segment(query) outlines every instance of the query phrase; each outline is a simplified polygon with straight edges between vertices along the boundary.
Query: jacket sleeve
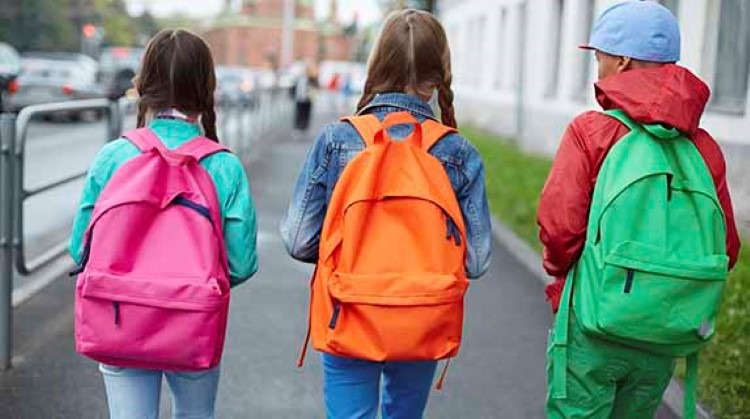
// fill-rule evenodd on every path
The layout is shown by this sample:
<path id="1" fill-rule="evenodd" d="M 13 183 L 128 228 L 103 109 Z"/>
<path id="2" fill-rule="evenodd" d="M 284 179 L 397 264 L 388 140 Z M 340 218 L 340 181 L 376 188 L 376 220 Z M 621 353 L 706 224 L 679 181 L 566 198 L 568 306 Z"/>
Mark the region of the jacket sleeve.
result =
<path id="1" fill-rule="evenodd" d="M 730 271 L 737 262 L 740 246 L 740 240 L 733 210 L 733 206 L 730 195 L 726 179 L 726 165 L 724 157 L 720 147 L 706 131 L 699 129 L 694 138 L 694 142 L 702 155 L 711 173 L 716 189 L 718 198 L 724 214 L 726 227 L 726 248 L 727 254 L 730 260 L 729 265 Z"/>
<path id="2" fill-rule="evenodd" d="M 740 242 L 739 235 L 733 211 L 733 207 L 728 188 L 725 176 L 722 176 L 721 181 L 716 184 L 718 198 L 723 209 L 726 223 L 726 248 L 729 259 L 729 268 L 730 270 L 737 264 L 740 247 Z"/>
<path id="3" fill-rule="evenodd" d="M 487 270 L 489 266 L 491 247 L 491 222 L 485 182 L 485 173 L 484 164 L 478 151 L 470 143 L 464 142 L 468 147 L 468 151 L 463 168 L 463 176 L 467 181 L 457 194 L 457 199 L 465 221 L 467 240 L 467 246 L 466 271 L 469 278 L 476 279 L 482 276 Z"/>
<path id="4" fill-rule="evenodd" d="M 68 247 L 69 254 L 77 264 L 81 262 L 81 253 L 84 246 L 84 236 L 89 226 L 95 205 L 102 191 L 118 165 L 116 161 L 122 157 L 122 150 L 130 144 L 127 140 L 119 139 L 108 143 L 100 149 L 93 161 L 85 178 L 80 200 L 77 206 Z"/>
<path id="5" fill-rule="evenodd" d="M 280 229 L 282 238 L 288 253 L 294 258 L 302 262 L 313 263 L 317 261 L 320 237 L 327 207 L 327 202 L 325 178 L 328 168 L 328 126 L 323 131 L 316 140 L 309 152 L 298 177 L 291 201 L 282 219 Z"/>
<path id="6" fill-rule="evenodd" d="M 226 154 L 230 160 L 227 165 L 229 183 L 234 185 L 223 204 L 224 228 L 224 235 L 230 274 L 230 286 L 235 286 L 244 282 L 257 272 L 259 265 L 257 250 L 257 221 L 256 210 L 250 192 L 248 179 L 241 162 L 235 155 Z"/>
<path id="7" fill-rule="evenodd" d="M 549 275 L 557 280 L 546 288 L 547 297 L 556 311 L 566 274 L 581 254 L 585 241 L 588 216 L 593 188 L 591 160 L 586 147 L 585 141 L 574 121 L 565 131 L 540 198 L 537 219 L 540 230 L 539 236 L 543 246 L 543 267 Z"/>
<path id="8" fill-rule="evenodd" d="M 81 197 L 76 210 L 71 235 L 68 246 L 68 252 L 77 265 L 81 263 L 81 254 L 84 244 L 84 236 L 91 220 L 96 202 L 101 192 L 102 188 L 97 179 L 97 166 L 101 164 L 102 156 L 100 152 L 86 176 Z"/>

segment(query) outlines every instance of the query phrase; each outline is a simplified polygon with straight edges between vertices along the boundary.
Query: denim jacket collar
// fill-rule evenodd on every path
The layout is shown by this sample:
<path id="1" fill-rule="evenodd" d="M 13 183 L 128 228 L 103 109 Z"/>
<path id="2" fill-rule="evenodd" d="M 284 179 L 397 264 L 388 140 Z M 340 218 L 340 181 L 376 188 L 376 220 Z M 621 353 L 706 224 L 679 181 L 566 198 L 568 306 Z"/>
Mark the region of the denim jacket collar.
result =
<path id="1" fill-rule="evenodd" d="M 382 94 L 377 94 L 370 103 L 363 108 L 358 114 L 360 115 L 370 113 L 373 109 L 385 107 L 390 107 L 411 112 L 432 119 L 436 119 L 430 105 L 421 99 L 415 96 L 403 93 L 384 93 Z"/>

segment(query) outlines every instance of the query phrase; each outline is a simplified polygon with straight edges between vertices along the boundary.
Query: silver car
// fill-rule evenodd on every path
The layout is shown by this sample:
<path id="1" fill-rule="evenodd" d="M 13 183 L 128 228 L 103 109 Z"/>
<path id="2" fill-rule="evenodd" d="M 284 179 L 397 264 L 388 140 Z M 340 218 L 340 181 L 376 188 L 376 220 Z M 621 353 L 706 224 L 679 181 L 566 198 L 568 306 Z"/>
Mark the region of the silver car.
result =
<path id="1" fill-rule="evenodd" d="M 8 108 L 14 111 L 18 111 L 24 107 L 37 104 L 66 101 L 80 99 L 100 98 L 105 97 L 105 88 L 96 81 L 97 72 L 96 67 L 85 61 L 73 57 L 66 59 L 57 57 L 51 58 L 36 54 L 32 56 L 23 56 L 21 60 L 22 68 L 18 81 L 20 86 L 15 94 L 9 98 Z M 76 113 L 70 115 L 75 119 L 79 119 L 81 115 Z"/>

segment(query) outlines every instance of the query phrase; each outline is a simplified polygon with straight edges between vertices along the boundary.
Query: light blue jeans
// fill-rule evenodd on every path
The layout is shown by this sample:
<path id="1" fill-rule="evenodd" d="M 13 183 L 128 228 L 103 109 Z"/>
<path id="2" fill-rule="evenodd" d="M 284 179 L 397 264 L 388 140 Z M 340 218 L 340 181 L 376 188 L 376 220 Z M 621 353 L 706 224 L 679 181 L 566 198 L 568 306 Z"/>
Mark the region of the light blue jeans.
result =
<path id="1" fill-rule="evenodd" d="M 100 364 L 99 368 L 104 378 L 110 415 L 110 419 L 157 419 L 159 415 L 159 410 L 162 376 L 165 376 L 172 394 L 173 417 L 181 419 L 215 419 L 215 403 L 220 373 L 220 366 L 209 370 L 190 372 L 175 372 L 121 368 Z"/>
<path id="2" fill-rule="evenodd" d="M 390 362 L 376 362 L 340 357 L 322 353 L 322 361 L 324 369 L 324 395 L 327 415 L 328 419 L 373 419 L 377 417 L 378 407 L 382 404 L 382 419 L 422 419 L 432 384 L 437 363 L 436 361 Z M 382 388 L 382 402 L 380 397 L 381 375 L 383 379 Z"/>

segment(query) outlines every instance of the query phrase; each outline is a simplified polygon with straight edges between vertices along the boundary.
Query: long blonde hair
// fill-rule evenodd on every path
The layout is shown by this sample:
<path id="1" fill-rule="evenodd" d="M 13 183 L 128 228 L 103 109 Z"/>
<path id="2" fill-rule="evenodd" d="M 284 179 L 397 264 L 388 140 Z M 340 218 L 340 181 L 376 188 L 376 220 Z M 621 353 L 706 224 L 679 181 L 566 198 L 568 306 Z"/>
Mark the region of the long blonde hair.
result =
<path id="1" fill-rule="evenodd" d="M 456 128 L 456 124 L 453 103 L 454 95 L 451 87 L 452 77 L 449 46 L 444 29 L 436 17 L 425 11 L 409 9 L 392 12 L 387 18 L 379 35 L 378 40 L 369 60 L 367 79 L 357 107 L 357 112 L 364 108 L 378 93 L 413 91 L 423 92 L 435 87 L 438 92 L 438 100 L 443 124 Z"/>

